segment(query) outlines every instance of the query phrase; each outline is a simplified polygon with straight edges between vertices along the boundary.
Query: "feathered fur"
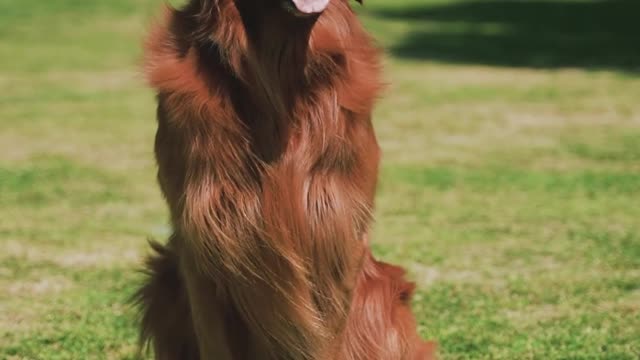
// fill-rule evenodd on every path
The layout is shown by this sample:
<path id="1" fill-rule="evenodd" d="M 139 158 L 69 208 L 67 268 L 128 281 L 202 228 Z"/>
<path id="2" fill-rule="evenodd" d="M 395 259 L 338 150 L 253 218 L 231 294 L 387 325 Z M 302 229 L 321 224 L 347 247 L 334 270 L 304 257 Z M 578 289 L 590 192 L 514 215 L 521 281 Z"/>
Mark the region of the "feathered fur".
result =
<path id="1" fill-rule="evenodd" d="M 146 46 L 145 68 L 150 84 L 158 93 L 158 127 L 155 147 L 160 185 L 169 205 L 174 234 L 166 247 L 154 246 L 157 253 L 148 263 L 151 277 L 137 295 L 143 309 L 142 339 L 152 343 L 157 359 L 414 359 L 420 345 L 407 302 L 411 287 L 394 268 L 375 262 L 367 250 L 366 236 L 371 219 L 379 158 L 379 151 L 371 123 L 371 110 L 380 89 L 378 53 L 345 0 L 334 0 L 320 17 L 297 18 L 283 10 L 277 0 L 193 0 L 181 10 L 167 9 L 165 20 L 152 31 Z M 359 325 L 370 325 L 371 334 L 361 332 Z M 374 342 L 383 346 L 378 349 L 365 349 Z M 362 309 L 352 312 L 352 302 Z M 387 334 L 396 340 L 381 341 Z"/>

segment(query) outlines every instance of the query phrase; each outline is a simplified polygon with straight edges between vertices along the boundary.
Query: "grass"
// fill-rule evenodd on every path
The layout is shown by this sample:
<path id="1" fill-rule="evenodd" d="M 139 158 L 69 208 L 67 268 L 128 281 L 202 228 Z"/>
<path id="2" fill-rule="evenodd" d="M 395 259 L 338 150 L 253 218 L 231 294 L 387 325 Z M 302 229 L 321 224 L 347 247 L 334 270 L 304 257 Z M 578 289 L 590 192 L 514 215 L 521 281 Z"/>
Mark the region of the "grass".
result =
<path id="1" fill-rule="evenodd" d="M 377 109 L 375 121 L 384 156 L 377 206 L 374 246 L 379 257 L 406 266 L 419 286 L 414 305 L 423 337 L 438 340 L 443 359 L 637 359 L 640 355 L 640 141 L 640 50 L 632 17 L 639 10 L 635 1 L 569 1 L 369 0 L 360 15 L 388 52 L 385 75 L 392 85 Z M 140 39 L 159 4 L 154 0 L 81 1 L 0 0 L 0 161 L 0 325 L 0 359 L 135 359 L 136 331 L 132 309 L 125 303 L 141 276 L 135 271 L 147 250 L 146 238 L 167 236 L 167 213 L 156 185 L 151 149 L 154 132 L 154 100 L 137 71 Z"/>

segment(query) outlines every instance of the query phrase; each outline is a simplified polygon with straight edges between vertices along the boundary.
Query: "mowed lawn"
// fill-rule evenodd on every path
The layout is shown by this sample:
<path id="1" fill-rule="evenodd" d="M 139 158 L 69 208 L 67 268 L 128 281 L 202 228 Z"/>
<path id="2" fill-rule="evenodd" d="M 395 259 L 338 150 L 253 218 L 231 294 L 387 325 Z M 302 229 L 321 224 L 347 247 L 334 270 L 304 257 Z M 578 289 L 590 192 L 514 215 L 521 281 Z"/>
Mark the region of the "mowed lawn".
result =
<path id="1" fill-rule="evenodd" d="M 384 152 L 373 246 L 381 258 L 405 266 L 419 287 L 413 305 L 424 337 L 439 341 L 442 359 L 637 359 L 640 355 L 640 47 L 637 23 L 640 5 L 636 0 L 586 1 L 368 0 L 361 12 L 363 20 L 387 50 L 386 77 L 390 85 L 376 112 L 375 125 Z M 138 71 L 141 38 L 161 2 L 156 0 L 0 0 L 0 359 L 133 359 L 136 355 L 135 311 L 126 303 L 142 276 L 137 272 L 149 238 L 163 239 L 167 234 L 167 212 L 156 185 L 151 147 L 155 129 L 153 96 Z"/>

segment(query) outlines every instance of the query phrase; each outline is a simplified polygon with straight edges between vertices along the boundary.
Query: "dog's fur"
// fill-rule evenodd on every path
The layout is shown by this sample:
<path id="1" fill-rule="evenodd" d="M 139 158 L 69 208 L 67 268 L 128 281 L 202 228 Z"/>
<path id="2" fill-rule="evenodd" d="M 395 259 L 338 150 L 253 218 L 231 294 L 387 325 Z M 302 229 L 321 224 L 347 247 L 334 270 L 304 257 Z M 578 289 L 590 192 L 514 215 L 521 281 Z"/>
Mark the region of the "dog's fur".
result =
<path id="1" fill-rule="evenodd" d="M 150 84 L 158 91 L 158 127 L 155 145 L 159 183 L 169 205 L 174 234 L 166 246 L 154 245 L 156 253 L 148 262 L 149 279 L 136 296 L 142 308 L 142 339 L 152 344 L 157 359 L 292 359 L 364 359 L 429 359 L 432 345 L 420 342 L 408 304 L 414 286 L 403 279 L 402 269 L 375 261 L 368 250 L 367 233 L 371 219 L 380 153 L 371 123 L 371 110 L 380 89 L 378 54 L 346 0 L 333 0 L 321 15 L 301 19 L 283 10 L 280 0 L 192 0 L 181 10 L 167 9 L 166 20 L 153 30 L 147 43 L 145 65 Z"/>

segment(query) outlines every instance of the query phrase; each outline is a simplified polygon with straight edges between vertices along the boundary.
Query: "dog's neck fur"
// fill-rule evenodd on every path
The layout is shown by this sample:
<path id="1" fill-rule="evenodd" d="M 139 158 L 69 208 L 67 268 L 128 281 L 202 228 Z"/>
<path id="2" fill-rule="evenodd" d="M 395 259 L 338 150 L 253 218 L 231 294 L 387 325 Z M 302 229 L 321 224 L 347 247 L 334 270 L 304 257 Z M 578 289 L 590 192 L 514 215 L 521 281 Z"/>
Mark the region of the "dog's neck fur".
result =
<path id="1" fill-rule="evenodd" d="M 181 10 L 167 10 L 167 22 L 155 28 L 148 40 L 145 63 L 151 85 L 162 94 L 167 94 L 181 102 L 174 109 L 183 113 L 175 119 L 189 118 L 184 112 L 194 113 L 199 119 L 204 110 L 208 117 L 226 126 L 237 126 L 226 119 L 243 118 L 254 134 L 255 151 L 265 161 L 276 159 L 292 142 L 290 134 L 297 121 L 304 121 L 325 134 L 313 138 L 323 138 L 340 129 L 331 130 L 331 126 L 339 126 L 336 116 L 342 110 L 368 117 L 381 86 L 379 80 L 378 52 L 356 19 L 346 0 L 332 0 L 325 12 L 317 18 L 299 19 L 275 6 L 249 8 L 249 0 L 193 0 Z M 245 93 L 241 100 L 230 98 L 228 88 L 237 88 L 234 94 Z M 267 134 L 264 141 L 260 139 L 261 134 Z"/>
<path id="2" fill-rule="evenodd" d="M 361 27 L 353 28 L 354 23 L 346 17 L 354 16 L 346 0 L 333 0 L 323 15 L 307 18 L 297 18 L 276 5 L 265 5 L 268 1 L 261 2 L 250 0 L 193 0 L 185 8 L 177 13 L 190 26 L 180 29 L 193 44 L 217 47 L 222 61 L 234 75 L 252 88 L 258 87 L 263 90 L 261 95 L 282 115 L 290 113 L 297 95 L 306 95 L 314 90 L 310 86 L 330 86 L 341 78 L 366 82 L 366 87 L 374 90 L 363 93 L 352 93 L 346 96 L 362 104 L 340 104 L 351 110 L 368 109 L 380 88 L 378 82 L 377 53 L 373 48 L 357 55 L 367 55 L 367 59 L 344 59 L 349 48 L 367 49 L 371 41 Z M 374 68 L 364 69 L 359 67 L 372 64 Z M 347 60 L 353 60 L 351 65 Z"/>
<path id="3" fill-rule="evenodd" d="M 304 88 L 306 83 L 305 70 L 308 66 L 309 46 L 312 28 L 317 18 L 298 19 L 277 6 L 268 6 L 263 2 L 251 2 L 246 0 L 226 1 L 204 0 L 194 0 L 178 14 L 187 19 L 197 18 L 198 25 L 191 29 L 186 29 L 194 43 L 202 47 L 216 46 L 221 55 L 220 59 L 236 77 L 255 90 L 252 94 L 261 105 L 273 107 L 270 112 L 275 111 L 282 116 L 287 114 L 287 109 L 291 110 L 296 92 L 292 90 Z"/>

